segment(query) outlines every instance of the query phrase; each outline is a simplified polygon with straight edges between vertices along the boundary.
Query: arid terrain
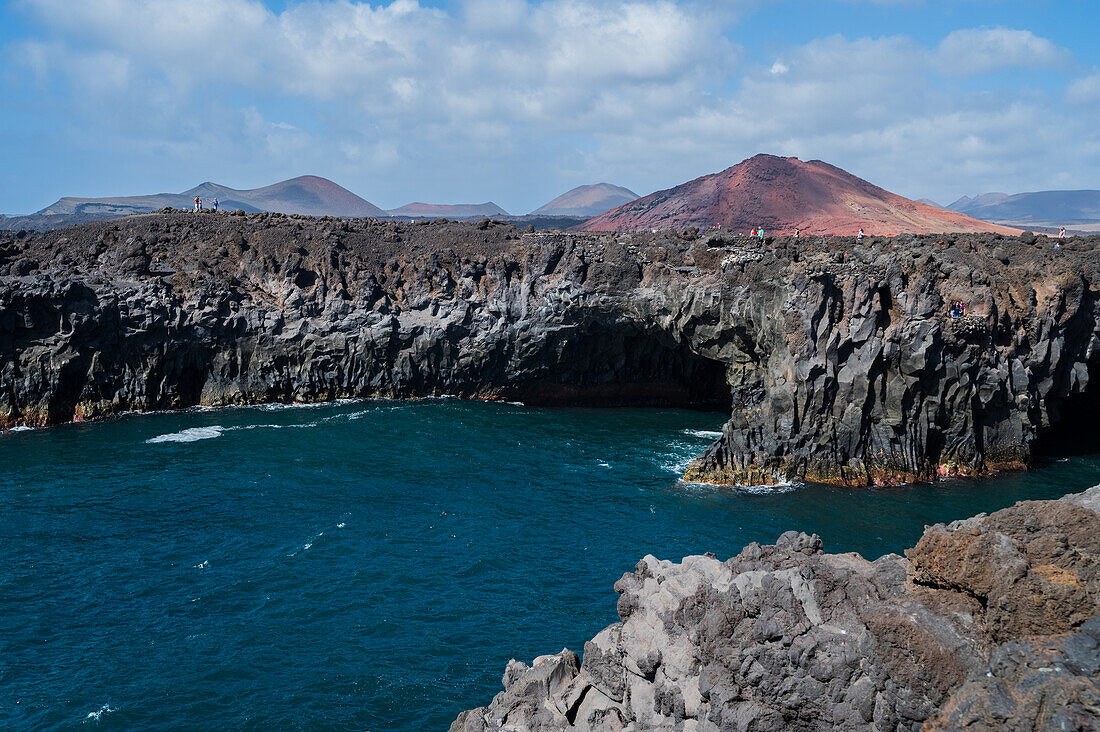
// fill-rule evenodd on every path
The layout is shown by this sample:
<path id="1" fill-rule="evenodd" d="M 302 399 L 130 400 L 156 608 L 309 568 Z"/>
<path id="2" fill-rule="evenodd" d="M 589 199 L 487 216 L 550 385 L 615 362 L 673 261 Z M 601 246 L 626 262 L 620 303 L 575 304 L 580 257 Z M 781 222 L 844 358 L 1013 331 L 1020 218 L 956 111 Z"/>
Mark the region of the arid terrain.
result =
<path id="1" fill-rule="evenodd" d="M 788 236 L 798 229 L 805 235 L 855 236 L 861 228 L 869 235 L 996 232 L 1009 235 L 1019 231 L 904 198 L 821 161 L 804 161 L 761 154 L 719 173 L 704 176 L 670 189 L 654 193 L 589 220 L 581 228 L 591 231 L 634 231 L 680 229 L 693 225 L 705 229 L 719 227 L 745 233 L 761 225 L 765 231 Z"/>

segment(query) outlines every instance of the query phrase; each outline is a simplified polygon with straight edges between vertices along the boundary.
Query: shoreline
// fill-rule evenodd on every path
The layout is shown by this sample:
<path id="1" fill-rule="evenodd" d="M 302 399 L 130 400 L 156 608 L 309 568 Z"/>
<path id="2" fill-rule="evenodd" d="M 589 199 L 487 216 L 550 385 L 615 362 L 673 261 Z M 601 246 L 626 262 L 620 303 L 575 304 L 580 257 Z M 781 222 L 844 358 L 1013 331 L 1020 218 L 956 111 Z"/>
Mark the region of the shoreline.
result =
<path id="1" fill-rule="evenodd" d="M 647 555 L 617 582 L 619 620 L 584 644 L 583 660 L 570 650 L 536 657 L 530 665 L 513 659 L 504 670 L 503 689 L 487 706 L 460 712 L 450 732 L 485 732 L 515 729 L 571 730 L 692 729 L 708 732 L 727 729 L 959 729 L 977 724 L 997 727 L 1022 718 L 1036 729 L 1090 729 L 1100 721 L 1100 485 L 1056 500 L 1023 501 L 993 513 L 927 527 L 913 548 L 871 561 L 858 554 L 826 554 L 820 537 L 788 530 L 772 545 L 750 544 L 726 562 L 709 553 L 673 562 Z"/>
<path id="2" fill-rule="evenodd" d="M 0 424 L 32 427 L 189 405 L 230 405 L 443 394 L 537 405 L 722 405 L 730 417 L 720 436 L 683 474 L 685 481 L 753 486 L 799 481 L 866 487 L 990 473 L 1028 466 L 1059 430 L 1093 430 L 1085 416 L 1100 405 L 1100 360 L 1089 346 L 1100 334 L 1100 237 L 1075 238 L 1056 251 L 1034 236 L 952 235 L 750 241 L 722 230 L 620 234 L 521 231 L 509 224 L 405 223 L 256 216 L 196 217 L 167 213 L 89 224 L 0 242 Z M 950 317 L 948 304 L 966 301 L 965 317 Z"/>

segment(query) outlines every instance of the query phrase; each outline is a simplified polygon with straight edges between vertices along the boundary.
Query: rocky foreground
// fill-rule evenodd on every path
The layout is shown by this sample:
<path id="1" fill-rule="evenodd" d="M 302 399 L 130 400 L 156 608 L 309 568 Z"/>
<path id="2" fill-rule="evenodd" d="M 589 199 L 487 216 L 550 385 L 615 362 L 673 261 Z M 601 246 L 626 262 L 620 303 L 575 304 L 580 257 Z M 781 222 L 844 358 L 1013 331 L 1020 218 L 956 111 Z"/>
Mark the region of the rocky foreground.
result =
<path id="1" fill-rule="evenodd" d="M 751 545 L 724 563 L 711 555 L 688 557 L 678 564 L 647 556 L 617 583 L 619 620 L 585 644 L 583 664 L 572 651 L 539 657 L 530 666 L 513 660 L 504 672 L 504 690 L 486 707 L 461 713 L 450 732 L 498 730 L 916 730 L 1095 730 L 1100 722 L 1100 488 L 1054 501 L 1023 502 L 992 514 L 930 527 L 905 557 L 890 554 L 872 562 L 856 554 L 826 554 L 818 537 L 788 531 L 772 546 Z"/>
<path id="2" fill-rule="evenodd" d="M 529 232 L 504 223 L 401 222 L 259 214 L 196 214 L 164 212 L 40 233 L 0 232 L 0 427 L 49 425 L 128 412 L 279 401 L 308 402 L 348 397 L 453 395 L 544 404 L 708 405 L 731 413 L 721 438 L 687 471 L 689 480 L 761 485 L 799 479 L 846 485 L 885 484 L 1027 467 L 1048 445 L 1095 426 L 1100 358 L 1100 237 L 1072 239 L 1059 250 L 1046 238 L 994 234 L 757 240 L 720 230 L 632 234 Z M 966 302 L 965 318 L 948 316 L 954 301 Z"/>

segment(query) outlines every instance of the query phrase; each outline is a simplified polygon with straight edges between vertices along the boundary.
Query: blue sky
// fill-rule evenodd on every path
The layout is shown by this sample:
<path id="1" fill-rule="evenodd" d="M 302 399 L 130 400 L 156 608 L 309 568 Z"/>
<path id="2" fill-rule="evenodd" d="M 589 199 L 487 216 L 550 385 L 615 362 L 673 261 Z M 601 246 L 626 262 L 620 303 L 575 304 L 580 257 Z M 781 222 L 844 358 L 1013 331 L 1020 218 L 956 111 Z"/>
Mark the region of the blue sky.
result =
<path id="1" fill-rule="evenodd" d="M 979 192 L 1100 187 L 1100 51 L 1093 35 L 1100 24 L 1100 3 L 1090 1 L 906 0 L 472 0 L 465 2 L 315 0 L 311 2 L 243 0 L 12 0 L 0 4 L 0 95 L 0 212 L 32 212 L 65 195 L 99 196 L 183 190 L 207 179 L 244 189 L 307 173 L 327 176 L 384 208 L 411 202 L 494 202 L 522 214 L 575 185 L 606 180 L 646 194 L 724 168 L 760 151 L 826 160 L 898 193 L 945 202 Z"/>

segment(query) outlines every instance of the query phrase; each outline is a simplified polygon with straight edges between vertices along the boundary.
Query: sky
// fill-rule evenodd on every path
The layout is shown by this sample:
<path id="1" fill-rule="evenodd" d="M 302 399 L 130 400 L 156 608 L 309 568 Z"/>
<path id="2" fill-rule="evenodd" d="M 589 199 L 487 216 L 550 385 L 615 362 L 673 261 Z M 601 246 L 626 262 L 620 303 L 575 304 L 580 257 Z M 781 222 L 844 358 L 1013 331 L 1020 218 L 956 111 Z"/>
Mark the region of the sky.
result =
<path id="1" fill-rule="evenodd" d="M 526 213 L 576 185 L 606 181 L 647 194 L 735 164 L 758 152 L 825 160 L 901 195 L 948 203 L 963 195 L 1055 189 L 1100 189 L 1100 3 L 1095 0 L 627 0 L 507 0 L 355 2 L 351 0 L 0 0 L 0 213 L 29 213 L 64 197 L 180 192 L 207 180 L 247 189 L 308 173 L 329 178 L 385 209 L 411 202 L 496 203 L 515 214 Z"/>

